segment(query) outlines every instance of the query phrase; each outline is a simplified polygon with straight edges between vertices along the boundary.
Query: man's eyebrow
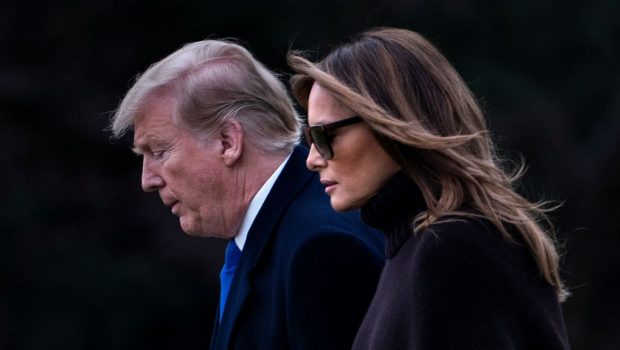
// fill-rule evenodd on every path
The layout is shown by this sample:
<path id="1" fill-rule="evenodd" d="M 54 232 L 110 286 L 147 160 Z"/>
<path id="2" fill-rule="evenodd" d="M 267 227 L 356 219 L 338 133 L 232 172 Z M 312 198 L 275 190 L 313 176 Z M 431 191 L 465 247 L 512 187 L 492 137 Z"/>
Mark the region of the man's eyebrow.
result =
<path id="1" fill-rule="evenodd" d="M 148 150 L 149 148 L 149 141 L 153 138 L 150 136 L 146 136 L 146 138 L 136 139 L 135 138 L 131 146 L 131 148 L 132 152 L 138 155 L 142 155 L 144 152 L 144 150 Z"/>
<path id="2" fill-rule="evenodd" d="M 134 143 L 130 148 L 133 153 L 137 155 L 143 155 L 145 148 L 148 149 L 148 146 L 146 146 L 139 144 Z"/>
<path id="3" fill-rule="evenodd" d="M 153 147 L 159 147 L 168 144 L 156 136 L 152 135 L 148 135 L 133 141 L 131 148 L 134 153 L 138 155 L 142 155 L 146 151 L 151 151 Z"/>

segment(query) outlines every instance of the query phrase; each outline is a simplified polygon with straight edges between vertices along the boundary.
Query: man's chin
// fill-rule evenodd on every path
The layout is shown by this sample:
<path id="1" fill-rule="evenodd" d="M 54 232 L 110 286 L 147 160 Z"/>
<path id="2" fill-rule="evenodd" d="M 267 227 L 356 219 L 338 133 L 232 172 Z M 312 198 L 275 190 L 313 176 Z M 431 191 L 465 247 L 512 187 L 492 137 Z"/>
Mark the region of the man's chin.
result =
<path id="1" fill-rule="evenodd" d="M 179 217 L 180 229 L 190 236 L 210 238 L 215 238 L 229 240 L 235 237 L 237 233 L 235 229 L 226 229 L 217 222 L 209 224 L 210 220 L 201 220 L 195 217 L 183 215 Z"/>
<path id="2" fill-rule="evenodd" d="M 235 234 L 231 235 L 228 235 L 204 229 L 202 225 L 199 224 L 199 222 L 192 220 L 187 220 L 182 217 L 179 219 L 181 228 L 188 236 L 210 238 L 229 239 L 233 238 Z"/>
<path id="3" fill-rule="evenodd" d="M 185 218 L 181 217 L 179 219 L 180 226 L 182 230 L 183 231 L 187 234 L 191 236 L 205 236 L 202 231 L 200 225 L 196 225 L 192 220 L 183 219 Z"/>

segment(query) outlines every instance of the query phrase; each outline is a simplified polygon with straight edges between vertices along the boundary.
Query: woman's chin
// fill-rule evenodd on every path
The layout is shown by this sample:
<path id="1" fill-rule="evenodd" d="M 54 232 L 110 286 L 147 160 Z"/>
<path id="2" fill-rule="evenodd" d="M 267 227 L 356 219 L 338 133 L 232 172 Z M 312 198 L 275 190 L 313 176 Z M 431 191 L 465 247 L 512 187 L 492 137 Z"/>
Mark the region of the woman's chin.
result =
<path id="1" fill-rule="evenodd" d="M 336 198 L 332 197 L 331 200 L 331 204 L 334 210 L 338 212 L 345 212 L 358 209 L 362 207 L 364 203 L 365 202 L 359 202 L 347 201 L 339 200 Z"/>

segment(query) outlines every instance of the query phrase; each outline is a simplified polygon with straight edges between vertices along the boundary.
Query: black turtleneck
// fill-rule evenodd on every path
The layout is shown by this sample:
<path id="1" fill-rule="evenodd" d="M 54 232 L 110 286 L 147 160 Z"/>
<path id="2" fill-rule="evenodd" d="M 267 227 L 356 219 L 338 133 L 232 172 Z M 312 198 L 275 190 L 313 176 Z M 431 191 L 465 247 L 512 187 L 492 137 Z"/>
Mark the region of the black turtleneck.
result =
<path id="1" fill-rule="evenodd" d="M 421 232 L 413 234 L 412 220 L 426 207 L 418 187 L 402 172 L 398 172 L 362 209 L 362 219 L 368 224 L 383 231 L 386 237 L 386 251 L 387 259 L 376 293 L 355 339 L 352 349 L 569 349 L 563 318 L 554 288 L 540 276 L 535 262 L 528 250 L 505 240 L 497 229 L 486 221 L 467 218 L 458 218 L 434 224 Z"/>
<path id="2" fill-rule="evenodd" d="M 390 179 L 387 183 L 369 202 L 365 204 L 361 210 L 361 218 L 365 223 L 382 231 L 386 237 L 386 258 L 392 258 L 397 253 L 407 239 L 412 236 L 413 228 L 413 221 L 416 215 L 422 212 L 426 208 L 422 194 L 418 188 L 408 177 L 404 172 L 400 171 Z"/>

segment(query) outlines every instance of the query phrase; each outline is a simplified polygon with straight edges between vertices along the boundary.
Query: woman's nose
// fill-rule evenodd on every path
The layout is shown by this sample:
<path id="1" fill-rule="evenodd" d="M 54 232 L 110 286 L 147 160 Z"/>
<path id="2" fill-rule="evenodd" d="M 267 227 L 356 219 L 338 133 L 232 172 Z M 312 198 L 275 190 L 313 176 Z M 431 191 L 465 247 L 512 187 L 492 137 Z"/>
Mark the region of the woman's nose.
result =
<path id="1" fill-rule="evenodd" d="M 327 165 L 327 161 L 322 157 L 316 148 L 314 144 L 311 144 L 309 153 L 306 161 L 306 165 L 309 170 L 313 171 L 317 171 L 321 168 L 323 168 Z"/>

